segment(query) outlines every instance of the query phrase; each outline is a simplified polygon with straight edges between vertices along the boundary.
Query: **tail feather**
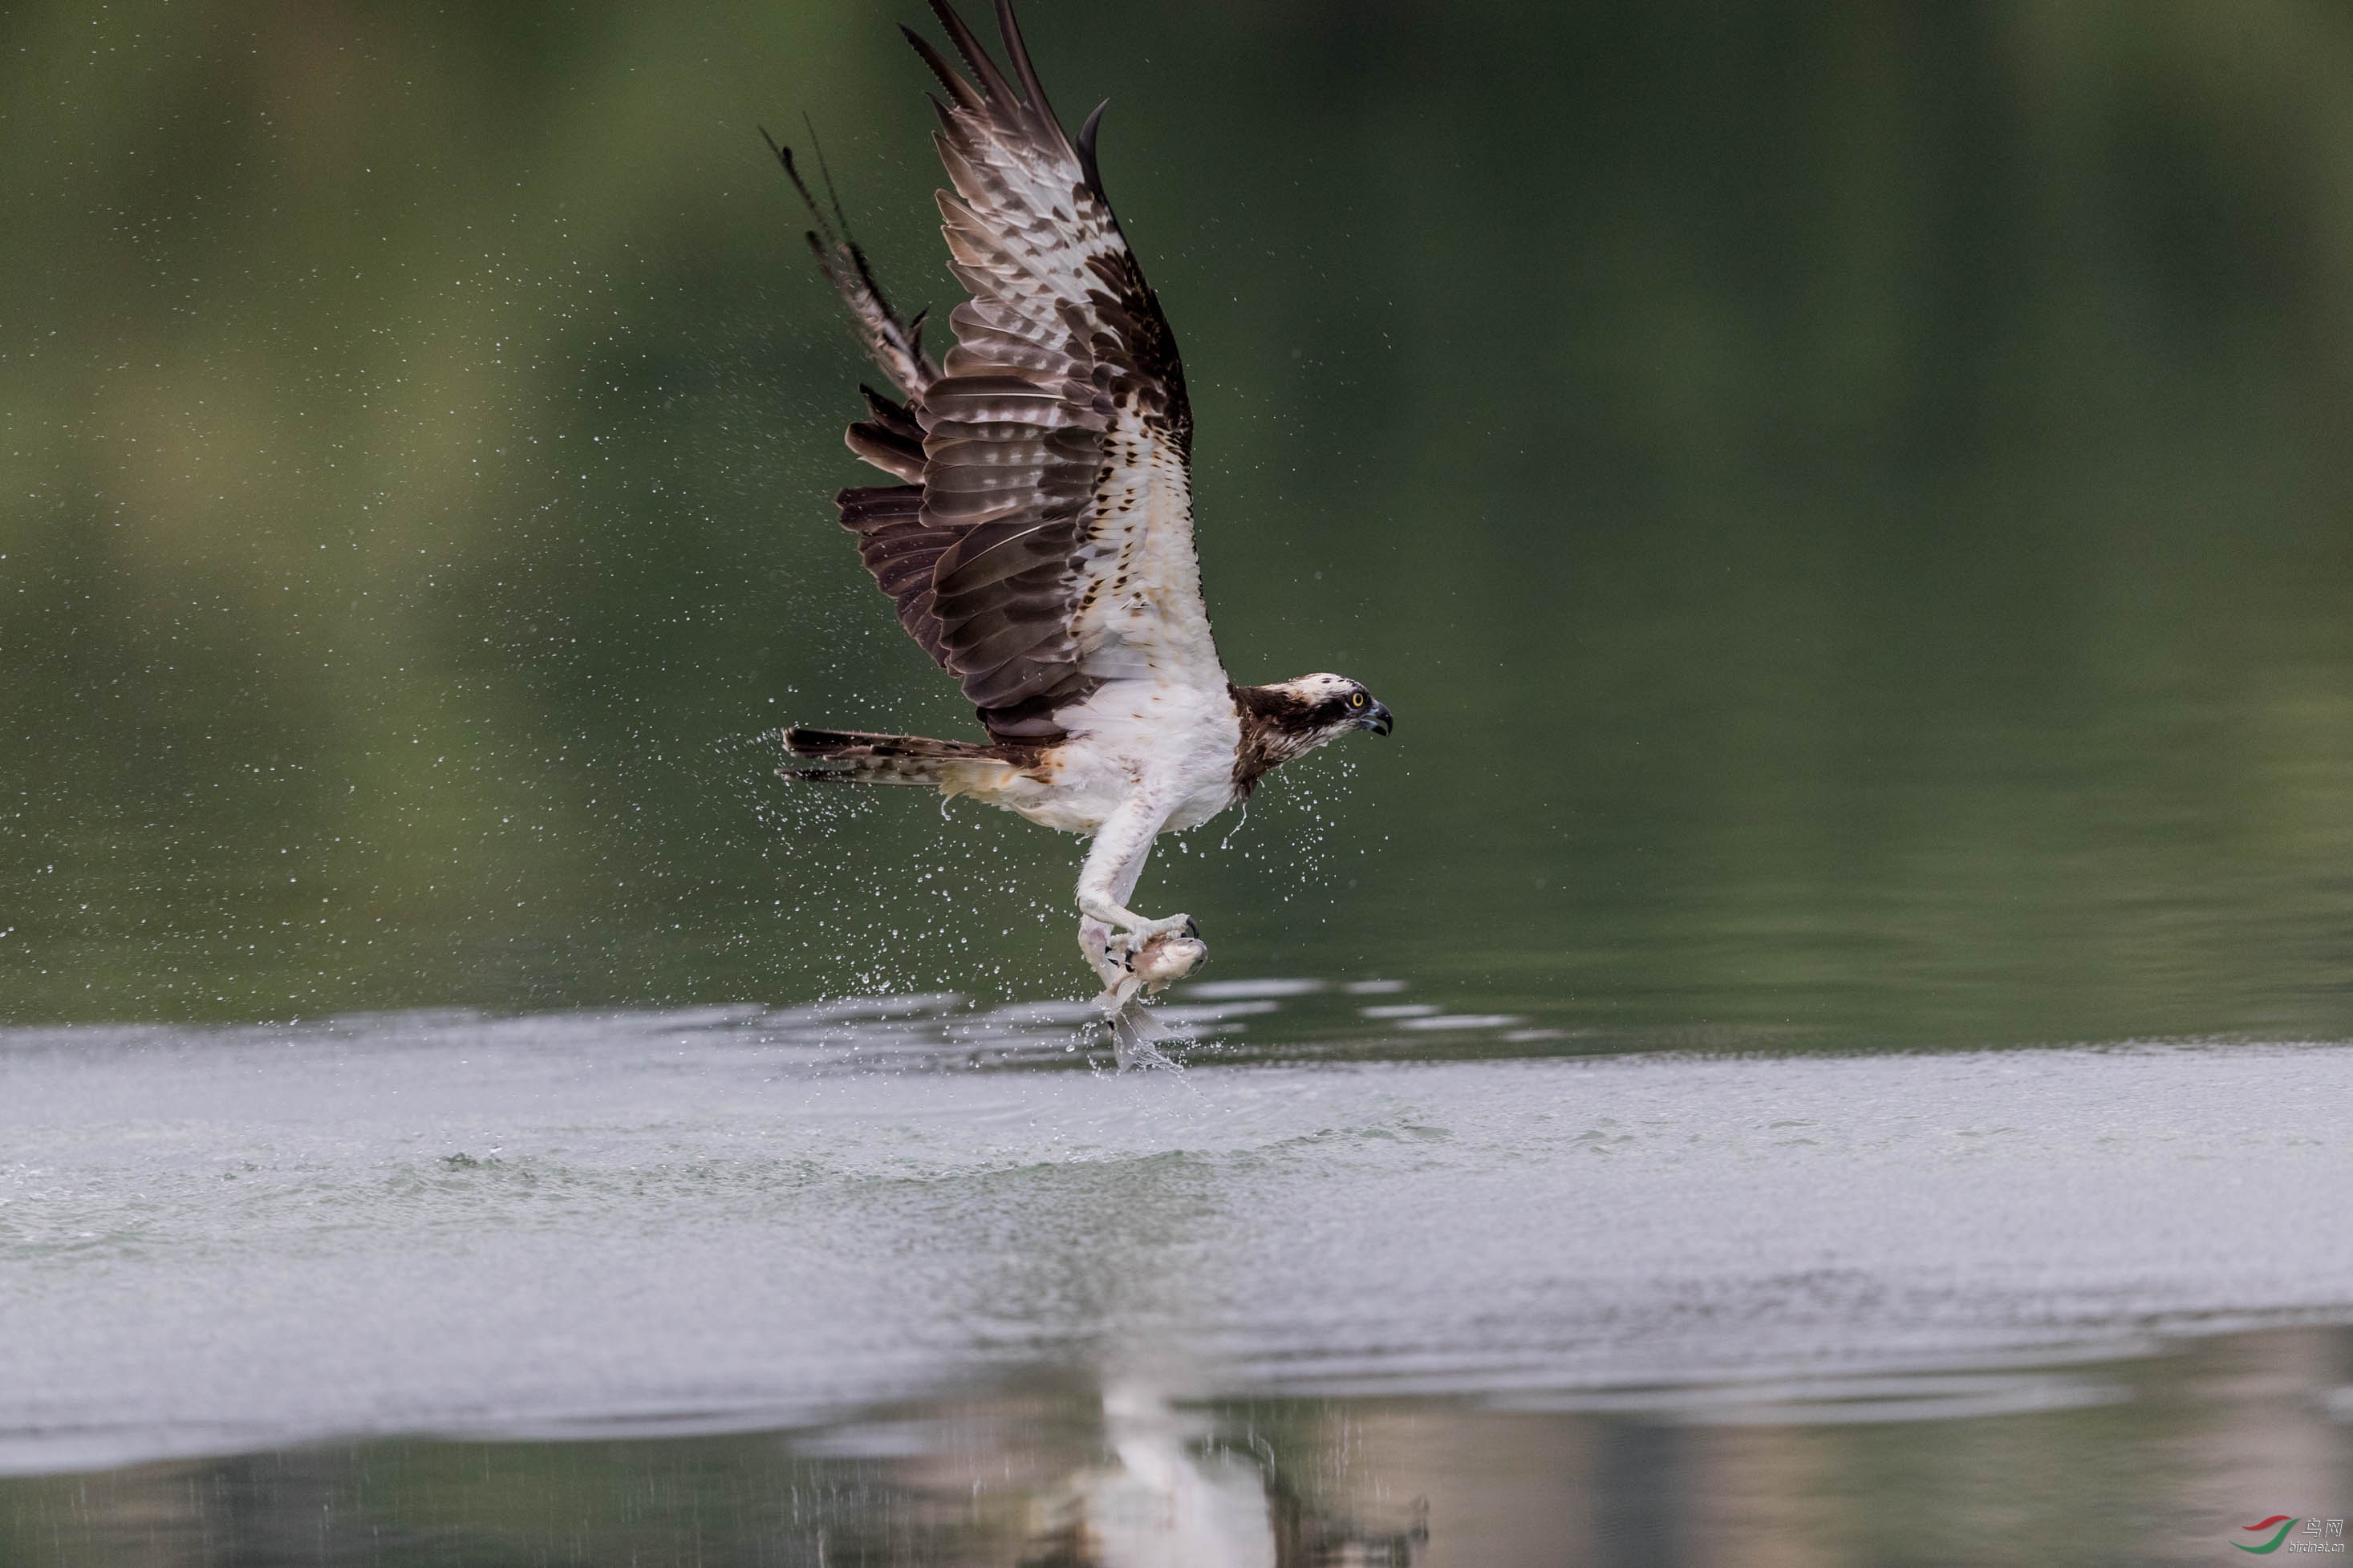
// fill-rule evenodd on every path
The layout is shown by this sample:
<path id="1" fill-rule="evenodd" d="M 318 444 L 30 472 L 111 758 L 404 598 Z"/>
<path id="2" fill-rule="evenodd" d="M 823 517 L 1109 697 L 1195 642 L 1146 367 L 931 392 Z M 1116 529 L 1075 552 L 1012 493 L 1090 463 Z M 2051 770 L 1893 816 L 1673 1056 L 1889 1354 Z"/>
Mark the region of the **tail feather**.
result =
<path id="1" fill-rule="evenodd" d="M 787 753 L 836 765 L 777 770 L 783 778 L 803 781 L 834 781 L 884 784 L 940 785 L 957 782 L 955 773 L 970 773 L 972 763 L 1018 764 L 1023 759 L 1011 755 L 1007 747 L 909 735 L 839 731 L 795 726 L 782 732 Z"/>
<path id="2" fill-rule="evenodd" d="M 1000 749 L 992 745 L 909 735 L 842 731 L 797 726 L 786 729 L 782 736 L 787 751 L 797 756 L 830 759 L 1005 760 Z"/>
<path id="3" fill-rule="evenodd" d="M 779 778 L 798 782 L 834 782 L 872 784 L 891 784 L 933 787 L 946 782 L 937 763 L 902 759 L 860 759 L 839 766 L 777 769 Z"/>

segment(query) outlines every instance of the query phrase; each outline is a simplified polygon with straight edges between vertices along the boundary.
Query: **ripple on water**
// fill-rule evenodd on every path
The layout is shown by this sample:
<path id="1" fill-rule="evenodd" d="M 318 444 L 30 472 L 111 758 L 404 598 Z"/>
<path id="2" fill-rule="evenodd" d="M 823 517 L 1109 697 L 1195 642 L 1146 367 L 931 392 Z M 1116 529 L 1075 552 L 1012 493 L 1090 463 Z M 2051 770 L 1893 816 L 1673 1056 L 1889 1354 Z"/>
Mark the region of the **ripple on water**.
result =
<path id="1" fill-rule="evenodd" d="M 2230 1325 L 2345 1320 L 2353 1302 L 2353 1137 L 2339 1121 L 2279 1110 L 2349 1102 L 2353 1048 L 2258 1045 L 1841 1058 L 1656 1057 L 1241 1065 L 1208 1052 L 1184 1075 L 971 1069 L 1086 1060 L 1066 1006 L 985 1007 L 941 994 L 809 1006 L 493 1018 L 413 1014 L 280 1026 L 40 1030 L 0 1033 L 0 1463 L 27 1468 L 370 1432 L 554 1430 L 567 1423 L 766 1425 L 1042 1363 L 1224 1392 L 1440 1393 L 1496 1399 L 1641 1401 L 1678 1419 L 1844 1419 L 2100 1399 L 2099 1379 L 2000 1380 Z M 1366 1005 L 1329 989 L 1186 999 L 1212 1024 L 1246 1028 L 1273 1007 Z"/>

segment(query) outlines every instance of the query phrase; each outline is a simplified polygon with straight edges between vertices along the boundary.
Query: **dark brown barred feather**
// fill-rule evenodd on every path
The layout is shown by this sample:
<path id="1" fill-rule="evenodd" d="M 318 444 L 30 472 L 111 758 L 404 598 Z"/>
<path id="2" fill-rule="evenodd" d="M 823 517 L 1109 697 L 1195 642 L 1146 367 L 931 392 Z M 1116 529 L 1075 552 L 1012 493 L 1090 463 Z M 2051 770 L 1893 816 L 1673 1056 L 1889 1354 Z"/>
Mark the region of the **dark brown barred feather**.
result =
<path id="1" fill-rule="evenodd" d="M 883 426 L 894 435 L 905 437 L 920 447 L 923 428 L 907 406 L 878 392 L 871 385 L 860 384 L 859 390 L 874 423 Z"/>
<path id="2" fill-rule="evenodd" d="M 935 662 L 946 663 L 942 625 L 933 607 L 933 574 L 940 555 L 953 542 L 953 535 L 925 526 L 922 514 L 923 488 L 915 485 L 844 489 L 836 498 L 842 525 L 858 536 L 861 558 L 880 587 L 894 600 L 902 625 Z"/>
<path id="3" fill-rule="evenodd" d="M 923 477 L 924 460 L 921 442 L 913 442 L 874 422 L 853 422 L 845 432 L 846 445 L 861 459 L 907 482 L 920 484 Z"/>
<path id="4" fill-rule="evenodd" d="M 1009 739 L 1060 741 L 1067 733 L 1054 717 L 1061 710 L 1082 702 L 1103 685 L 1103 680 L 1072 672 L 1044 691 L 1015 701 L 980 710 L 981 718 L 992 735 L 1003 742 Z"/>

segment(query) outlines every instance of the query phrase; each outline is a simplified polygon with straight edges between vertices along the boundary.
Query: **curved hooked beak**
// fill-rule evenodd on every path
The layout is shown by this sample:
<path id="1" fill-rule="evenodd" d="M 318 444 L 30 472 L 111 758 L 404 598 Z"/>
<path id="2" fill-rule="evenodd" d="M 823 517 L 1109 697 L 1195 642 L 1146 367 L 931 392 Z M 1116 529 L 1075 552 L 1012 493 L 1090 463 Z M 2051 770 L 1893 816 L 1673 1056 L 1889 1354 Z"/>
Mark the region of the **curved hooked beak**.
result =
<path id="1" fill-rule="evenodd" d="M 1357 727 L 1383 736 L 1390 735 L 1393 726 L 1391 712 L 1381 703 L 1376 700 L 1356 721 Z"/>

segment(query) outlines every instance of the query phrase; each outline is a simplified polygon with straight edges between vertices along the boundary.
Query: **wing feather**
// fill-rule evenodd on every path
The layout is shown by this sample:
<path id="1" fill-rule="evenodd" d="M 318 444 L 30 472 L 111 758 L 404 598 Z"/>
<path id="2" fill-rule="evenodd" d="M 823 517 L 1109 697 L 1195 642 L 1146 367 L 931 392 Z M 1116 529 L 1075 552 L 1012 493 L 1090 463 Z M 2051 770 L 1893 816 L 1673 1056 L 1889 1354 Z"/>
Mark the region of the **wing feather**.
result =
<path id="1" fill-rule="evenodd" d="M 1145 678 L 1225 687 L 1201 596 L 1189 515 L 1190 412 L 1175 339 L 1104 195 L 1093 153 L 1099 108 L 1073 145 L 1051 110 L 1008 0 L 995 4 L 1009 75 L 947 0 L 931 0 L 962 70 L 916 32 L 906 35 L 942 88 L 935 144 L 951 187 L 937 194 L 951 271 L 970 294 L 949 316 L 956 342 L 903 408 L 869 394 L 871 418 L 851 427 L 849 443 L 863 458 L 915 485 L 843 492 L 843 519 L 912 635 L 959 680 L 994 732 L 1018 737 L 1053 732 L 1052 715 L 1109 679 Z"/>

